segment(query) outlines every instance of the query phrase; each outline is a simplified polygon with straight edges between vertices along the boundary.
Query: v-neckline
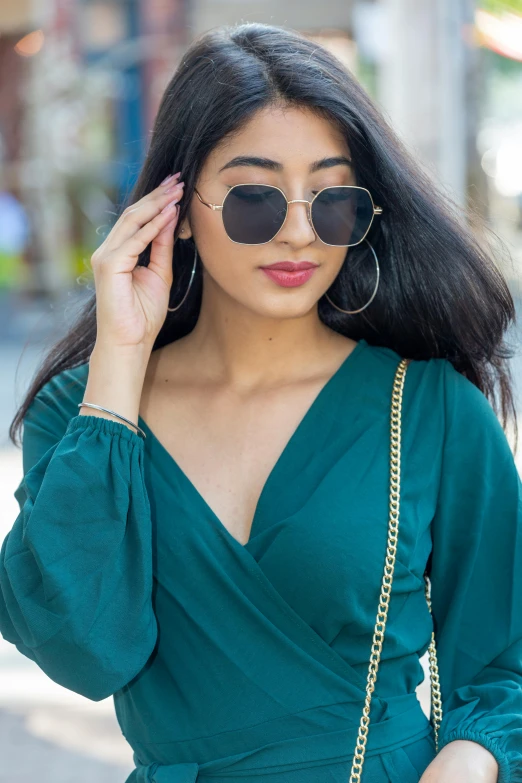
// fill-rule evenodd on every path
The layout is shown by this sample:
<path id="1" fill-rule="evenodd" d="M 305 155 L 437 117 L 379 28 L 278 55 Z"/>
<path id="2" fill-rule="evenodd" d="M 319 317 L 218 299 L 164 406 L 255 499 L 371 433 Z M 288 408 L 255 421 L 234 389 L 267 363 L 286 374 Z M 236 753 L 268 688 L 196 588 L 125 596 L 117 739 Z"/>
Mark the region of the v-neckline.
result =
<path id="1" fill-rule="evenodd" d="M 322 402 L 349 365 L 357 358 L 368 344 L 365 339 L 361 338 L 352 350 L 321 388 L 305 412 L 290 436 L 269 473 L 263 485 L 254 510 L 248 540 L 243 544 L 231 533 L 186 473 L 141 416 L 138 415 L 139 426 L 144 430 L 149 440 L 150 448 L 157 447 L 159 454 L 173 467 L 189 489 L 205 510 L 217 527 L 220 533 L 240 548 L 246 550 L 256 535 L 256 523 L 262 502 L 270 484 L 290 452 L 294 443 L 296 443 L 300 434 Z"/>

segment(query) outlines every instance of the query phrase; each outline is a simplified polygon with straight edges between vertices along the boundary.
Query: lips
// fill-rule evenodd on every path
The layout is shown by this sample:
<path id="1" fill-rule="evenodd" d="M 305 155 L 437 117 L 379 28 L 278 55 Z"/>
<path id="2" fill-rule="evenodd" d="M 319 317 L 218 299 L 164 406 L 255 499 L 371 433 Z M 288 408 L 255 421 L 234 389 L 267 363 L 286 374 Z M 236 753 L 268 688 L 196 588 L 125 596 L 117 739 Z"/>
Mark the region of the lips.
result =
<path id="1" fill-rule="evenodd" d="M 262 267 L 261 271 L 274 282 L 280 286 L 287 288 L 300 286 L 307 282 L 312 276 L 318 267 L 312 264 L 303 269 L 293 269 L 293 271 L 287 271 L 280 268 L 276 269 L 268 267 Z"/>
<path id="2" fill-rule="evenodd" d="M 314 268 L 319 265 L 306 261 L 299 262 L 284 261 L 260 267 L 263 269 L 278 270 L 289 272 L 294 272 L 306 270 L 312 268 Z"/>

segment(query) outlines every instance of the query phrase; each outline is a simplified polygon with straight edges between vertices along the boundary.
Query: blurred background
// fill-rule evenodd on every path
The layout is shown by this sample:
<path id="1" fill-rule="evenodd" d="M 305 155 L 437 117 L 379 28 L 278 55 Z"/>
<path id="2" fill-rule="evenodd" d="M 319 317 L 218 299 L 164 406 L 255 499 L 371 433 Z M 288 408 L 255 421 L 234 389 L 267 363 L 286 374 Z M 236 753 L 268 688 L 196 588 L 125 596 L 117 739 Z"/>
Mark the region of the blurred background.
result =
<path id="1" fill-rule="evenodd" d="M 348 66 L 379 105 L 417 159 L 461 206 L 478 212 L 498 242 L 497 262 L 506 276 L 519 309 L 522 275 L 522 0 L 321 0 L 81 0 L 0 0 L 0 542 L 19 513 L 13 493 L 22 476 L 21 452 L 8 440 L 7 429 L 45 349 L 60 337 L 92 286 L 89 262 L 140 170 L 160 97 L 183 53 L 196 35 L 221 24 L 258 21 L 295 28 L 328 47 Z M 111 699 L 95 703 L 59 687 L 0 637 L 0 783 L 122 783 L 133 768 L 131 752 L 118 728 Z M 513 361 L 518 407 L 522 411 L 522 364 L 518 326 L 512 336 L 518 352 Z M 429 679 L 418 689 L 421 702 L 428 715 Z"/>

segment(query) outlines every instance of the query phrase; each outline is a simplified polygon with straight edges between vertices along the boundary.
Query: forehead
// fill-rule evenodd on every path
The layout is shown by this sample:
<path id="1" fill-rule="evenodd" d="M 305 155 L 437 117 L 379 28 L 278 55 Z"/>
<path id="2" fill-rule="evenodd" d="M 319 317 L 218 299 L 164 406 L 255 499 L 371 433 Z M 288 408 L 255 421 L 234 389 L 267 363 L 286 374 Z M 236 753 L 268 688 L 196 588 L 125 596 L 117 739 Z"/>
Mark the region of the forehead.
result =
<path id="1" fill-rule="evenodd" d="M 205 168 L 217 171 L 233 156 L 253 154 L 279 161 L 286 167 L 308 167 L 309 163 L 324 157 L 342 155 L 351 158 L 351 153 L 347 140 L 335 123 L 305 107 L 265 107 L 252 116 L 242 128 L 223 140 L 210 154 Z"/>

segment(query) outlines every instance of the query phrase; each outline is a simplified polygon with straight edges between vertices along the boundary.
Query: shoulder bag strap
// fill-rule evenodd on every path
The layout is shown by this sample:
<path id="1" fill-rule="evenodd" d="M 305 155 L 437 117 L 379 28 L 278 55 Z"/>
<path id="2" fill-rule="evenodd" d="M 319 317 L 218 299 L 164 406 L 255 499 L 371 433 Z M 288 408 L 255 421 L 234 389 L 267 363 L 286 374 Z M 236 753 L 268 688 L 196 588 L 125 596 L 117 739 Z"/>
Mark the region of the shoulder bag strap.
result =
<path id="1" fill-rule="evenodd" d="M 390 509 L 387 548 L 378 610 L 372 644 L 367 681 L 366 696 L 359 728 L 353 762 L 348 783 L 360 783 L 365 754 L 370 718 L 370 707 L 372 694 L 374 690 L 383 644 L 393 577 L 398 540 L 399 522 L 401 434 L 401 419 L 403 391 L 407 368 L 411 360 L 401 359 L 395 374 L 392 392 L 391 409 L 390 480 Z M 438 753 L 438 732 L 442 715 L 442 708 L 435 642 L 435 634 L 433 630 L 429 650 L 429 664 L 431 687 L 431 720 L 434 730 L 436 748 Z M 425 573 L 425 595 L 431 614 L 430 581 Z"/>

